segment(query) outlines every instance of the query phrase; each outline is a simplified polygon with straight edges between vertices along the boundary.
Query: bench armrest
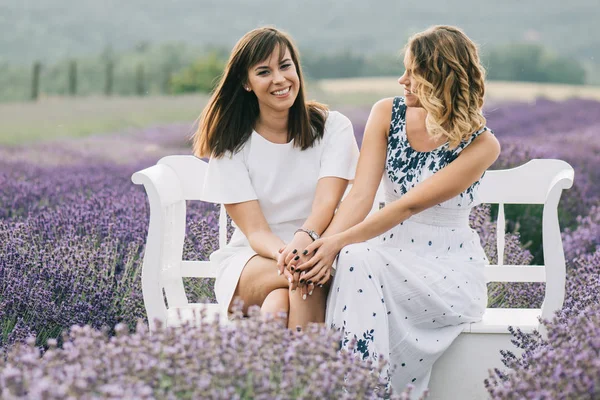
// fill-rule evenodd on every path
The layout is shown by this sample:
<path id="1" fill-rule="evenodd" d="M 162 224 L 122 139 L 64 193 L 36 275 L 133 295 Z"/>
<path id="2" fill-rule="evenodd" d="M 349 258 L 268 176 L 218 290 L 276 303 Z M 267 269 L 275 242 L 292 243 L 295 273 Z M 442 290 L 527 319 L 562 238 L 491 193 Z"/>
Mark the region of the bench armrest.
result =
<path id="1" fill-rule="evenodd" d="M 131 178 L 133 183 L 140 185 L 144 185 L 149 199 L 151 210 L 168 206 L 184 199 L 183 192 L 179 178 L 173 169 L 167 165 L 162 164 L 158 164 L 134 173 Z"/>

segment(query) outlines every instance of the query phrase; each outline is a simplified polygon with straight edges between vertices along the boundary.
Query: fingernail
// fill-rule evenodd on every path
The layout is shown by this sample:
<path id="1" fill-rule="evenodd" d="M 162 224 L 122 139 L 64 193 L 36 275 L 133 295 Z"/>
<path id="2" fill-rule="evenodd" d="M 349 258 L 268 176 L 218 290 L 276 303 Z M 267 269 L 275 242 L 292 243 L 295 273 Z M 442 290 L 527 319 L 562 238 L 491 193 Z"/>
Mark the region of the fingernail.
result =
<path id="1" fill-rule="evenodd" d="M 305 293 L 302 297 L 304 301 L 305 299 L 306 301 L 307 296 Z"/>
<path id="2" fill-rule="evenodd" d="M 277 272 L 279 277 L 281 274 L 281 270 L 278 269 Z"/>
<path id="3" fill-rule="evenodd" d="M 294 293 L 295 293 L 296 289 L 292 289 L 291 292 Z"/>
<path id="4" fill-rule="evenodd" d="M 292 272 L 295 270 L 293 266 L 289 268 L 291 269 Z"/>
<path id="5" fill-rule="evenodd" d="M 290 277 L 289 276 L 288 280 L 291 284 L 292 281 L 292 278 Z"/>
<path id="6" fill-rule="evenodd" d="M 309 295 L 312 295 L 313 291 L 312 289 L 309 293 Z"/>
<path id="7" fill-rule="evenodd" d="M 309 254 L 308 253 L 307 249 L 306 251 L 305 249 L 303 253 L 301 254 L 305 255 Z"/>
<path id="8" fill-rule="evenodd" d="M 308 285 L 312 284 L 312 282 L 313 281 L 309 280 L 307 282 Z"/>
<path id="9" fill-rule="evenodd" d="M 304 279 L 301 279 L 300 282 L 302 285 L 304 283 Z"/>
<path id="10" fill-rule="evenodd" d="M 324 285 L 323 284 L 319 284 L 318 287 L 322 288 Z"/>
<path id="11" fill-rule="evenodd" d="M 297 249 L 295 249 L 291 252 L 294 254 L 298 253 L 297 252 Z"/>
<path id="12" fill-rule="evenodd" d="M 299 256 L 296 256 L 294 259 L 295 261 L 299 260 Z"/>

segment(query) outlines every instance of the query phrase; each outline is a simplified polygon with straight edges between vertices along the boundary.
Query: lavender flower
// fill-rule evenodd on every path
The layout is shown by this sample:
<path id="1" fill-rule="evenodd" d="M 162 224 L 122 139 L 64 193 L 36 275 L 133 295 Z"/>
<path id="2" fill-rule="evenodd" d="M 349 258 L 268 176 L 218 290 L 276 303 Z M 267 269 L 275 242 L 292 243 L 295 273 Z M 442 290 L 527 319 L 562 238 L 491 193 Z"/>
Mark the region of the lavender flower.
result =
<path id="1" fill-rule="evenodd" d="M 200 327 L 186 325 L 180 328 L 159 329 L 151 336 L 142 320 L 138 323 L 136 332 L 130 333 L 126 325 L 120 324 L 115 327 L 116 335 L 112 337 L 87 325 L 71 327 L 69 334 L 63 334 L 63 348 L 58 348 L 55 339 L 48 342 L 49 348 L 42 358 L 33 338 L 25 345 L 19 344 L 10 351 L 6 361 L 0 360 L 0 384 L 2 398 L 18 399 L 31 397 L 89 399 L 153 398 L 214 399 L 289 399 L 312 398 L 373 399 L 383 398 L 409 399 L 410 387 L 404 394 L 396 394 L 379 378 L 385 364 L 372 365 L 346 351 L 338 352 L 340 335 L 321 324 L 310 325 L 306 331 L 287 330 L 284 315 L 262 317 L 258 307 L 250 307 L 250 318 L 240 319 L 230 326 L 222 326 L 219 321 L 208 322 L 203 314 L 199 315 Z M 241 314 L 242 304 L 236 303 L 235 314 Z"/>

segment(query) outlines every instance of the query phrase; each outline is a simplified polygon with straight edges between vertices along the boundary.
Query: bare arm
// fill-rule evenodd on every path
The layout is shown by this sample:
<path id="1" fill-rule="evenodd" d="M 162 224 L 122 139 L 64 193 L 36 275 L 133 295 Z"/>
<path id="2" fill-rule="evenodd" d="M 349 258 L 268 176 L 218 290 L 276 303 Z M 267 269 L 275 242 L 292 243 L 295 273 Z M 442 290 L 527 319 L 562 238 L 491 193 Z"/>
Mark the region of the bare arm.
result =
<path id="1" fill-rule="evenodd" d="M 336 208 L 339 204 L 343 194 L 348 184 L 348 180 L 336 177 L 324 177 L 319 180 L 317 186 L 314 201 L 313 199 L 311 214 L 303 225 L 303 228 L 313 230 L 321 235 L 331 222 Z"/>
<path id="2" fill-rule="evenodd" d="M 236 224 L 248 239 L 251 247 L 261 256 L 277 260 L 280 255 L 279 250 L 287 245 L 271 231 L 257 200 L 225 205 L 227 212 Z M 325 229 L 332 219 L 334 211 L 340 200 L 347 185 L 348 181 L 344 179 L 332 177 L 326 177 L 319 180 L 313 202 L 311 214 L 303 225 L 304 228 L 313 230 L 320 234 Z M 301 253 L 312 240 L 306 233 L 297 233 L 299 241 L 306 242 L 298 249 Z"/>
<path id="3" fill-rule="evenodd" d="M 276 260 L 279 255 L 279 249 L 286 245 L 284 242 L 272 232 L 268 224 L 260 207 L 258 200 L 253 200 L 245 202 L 225 205 L 226 210 L 232 219 L 248 239 L 250 245 L 260 256 Z"/>
<path id="4" fill-rule="evenodd" d="M 500 146 L 496 138 L 490 132 L 485 132 L 477 138 L 451 163 L 437 172 L 431 177 L 420 183 L 400 198 L 374 214 L 359 224 L 343 232 L 344 245 L 366 241 L 383 233 L 415 214 L 452 198 L 463 192 L 481 177 L 497 158 L 500 151 Z"/>
<path id="5" fill-rule="evenodd" d="M 323 177 L 318 181 L 315 196 L 312 205 L 311 213 L 305 222 L 302 226 L 305 229 L 314 231 L 319 234 L 323 232 L 332 220 L 335 211 L 348 184 L 348 180 L 336 177 Z M 307 246 L 313 242 L 312 238 L 303 232 L 299 232 L 294 235 L 294 238 L 285 248 L 278 259 L 278 267 L 282 273 L 284 268 L 287 264 L 293 273 L 295 266 L 308 260 L 310 257 L 303 253 Z M 300 280 L 300 275 L 296 272 L 292 286 L 293 291 Z"/>
<path id="6" fill-rule="evenodd" d="M 496 138 L 490 132 L 485 132 L 477 138 L 451 163 L 437 172 L 431 177 L 420 183 L 399 199 L 389 204 L 360 223 L 342 232 L 326 238 L 319 239 L 307 247 L 308 252 L 316 251 L 315 256 L 308 262 L 298 267 L 302 270 L 311 268 L 316 264 L 330 266 L 341 249 L 346 245 L 365 241 L 383 233 L 419 212 L 452 198 L 463 192 L 481 177 L 485 171 L 498 157 L 500 150 L 500 146 Z M 311 276 L 312 271 L 307 273 L 307 277 Z"/>
<path id="7" fill-rule="evenodd" d="M 384 170 L 387 147 L 387 139 L 391 118 L 393 98 L 388 98 L 379 101 L 373 106 L 366 125 L 354 183 L 349 193 L 343 201 L 333 220 L 322 237 L 330 236 L 343 231 L 363 221 L 371 209 Z"/>

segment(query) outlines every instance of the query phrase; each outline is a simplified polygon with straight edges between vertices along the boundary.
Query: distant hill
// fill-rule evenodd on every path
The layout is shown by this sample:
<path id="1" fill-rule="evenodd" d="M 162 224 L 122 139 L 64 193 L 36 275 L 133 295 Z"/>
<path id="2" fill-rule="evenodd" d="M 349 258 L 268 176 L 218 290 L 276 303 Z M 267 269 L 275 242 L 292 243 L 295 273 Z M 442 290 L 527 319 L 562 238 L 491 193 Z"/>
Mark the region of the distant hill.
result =
<path id="1" fill-rule="evenodd" d="M 358 1 L 348 0 L 128 0 L 0 0 L 0 63 L 23 64 L 38 60 L 52 62 L 65 58 L 97 54 L 110 45 L 115 50 L 127 49 L 145 43 L 182 42 L 199 47 L 213 45 L 231 47 L 240 36 L 250 29 L 265 24 L 273 24 L 290 32 L 302 48 L 324 53 L 346 49 L 359 53 L 395 52 L 402 46 L 409 35 L 433 24 L 454 24 L 460 26 L 483 47 L 518 41 L 535 41 L 564 55 L 596 63 L 600 61 L 600 0 L 503 0 L 437 0 L 419 1 L 387 0 Z"/>

